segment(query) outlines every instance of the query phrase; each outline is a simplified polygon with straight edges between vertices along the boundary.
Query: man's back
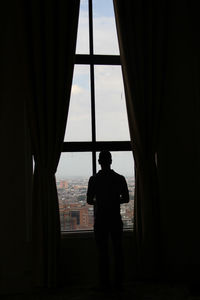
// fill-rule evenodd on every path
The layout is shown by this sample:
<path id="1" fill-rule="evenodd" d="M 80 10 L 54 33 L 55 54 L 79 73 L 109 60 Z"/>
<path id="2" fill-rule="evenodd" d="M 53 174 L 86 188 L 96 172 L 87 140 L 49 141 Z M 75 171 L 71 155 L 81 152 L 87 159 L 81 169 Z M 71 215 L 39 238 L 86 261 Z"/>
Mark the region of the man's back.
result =
<path id="1" fill-rule="evenodd" d="M 98 224 L 106 223 L 107 226 L 110 221 L 115 223 L 121 221 L 120 210 L 120 204 L 125 203 L 129 201 L 129 197 L 128 190 L 125 178 L 114 171 L 110 169 L 105 171 L 103 170 L 100 171 L 95 175 L 90 178 L 88 186 L 87 200 L 88 204 L 94 204 L 95 223 Z"/>

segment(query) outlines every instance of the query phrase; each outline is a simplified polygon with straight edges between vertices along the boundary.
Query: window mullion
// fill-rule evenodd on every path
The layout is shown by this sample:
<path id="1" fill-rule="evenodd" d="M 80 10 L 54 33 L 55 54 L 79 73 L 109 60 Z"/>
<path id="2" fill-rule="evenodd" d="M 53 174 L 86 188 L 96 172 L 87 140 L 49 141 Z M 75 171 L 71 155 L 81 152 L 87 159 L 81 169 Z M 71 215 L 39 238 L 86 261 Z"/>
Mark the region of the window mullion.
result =
<path id="1" fill-rule="evenodd" d="M 92 141 L 93 145 L 95 145 L 96 139 L 96 128 L 95 111 L 95 95 L 94 78 L 94 66 L 92 63 L 90 66 L 90 70 L 91 88 L 91 111 L 92 129 Z M 96 156 L 95 147 L 93 147 L 92 155 L 93 165 L 93 174 L 97 173 L 96 172 Z"/>
<path id="2" fill-rule="evenodd" d="M 93 15 L 92 0 L 89 0 L 89 52 L 91 56 L 94 54 L 93 37 Z"/>
<path id="3" fill-rule="evenodd" d="M 95 93 L 94 74 L 94 65 L 92 60 L 91 59 L 90 68 L 90 74 L 91 94 L 91 112 L 92 132 L 92 142 L 95 146 L 96 138 L 96 130 L 95 111 Z M 93 43 L 93 17 L 92 4 L 92 0 L 89 0 L 89 41 L 90 57 L 93 57 L 94 52 Z M 92 154 L 92 160 L 93 174 L 95 174 L 97 169 L 96 164 L 96 154 L 95 147 L 93 147 Z"/>

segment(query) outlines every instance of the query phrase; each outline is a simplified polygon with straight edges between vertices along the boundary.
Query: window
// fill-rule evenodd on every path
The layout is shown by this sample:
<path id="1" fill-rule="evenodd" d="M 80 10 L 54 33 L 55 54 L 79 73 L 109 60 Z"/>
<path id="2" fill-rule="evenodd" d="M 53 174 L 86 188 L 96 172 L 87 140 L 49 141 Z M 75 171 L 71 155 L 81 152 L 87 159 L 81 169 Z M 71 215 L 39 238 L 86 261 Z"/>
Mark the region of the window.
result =
<path id="1" fill-rule="evenodd" d="M 133 227 L 134 164 L 131 149 L 123 83 L 118 44 L 112 0 L 81 0 L 76 51 L 76 62 L 74 71 L 68 118 L 65 137 L 64 141 L 63 150 L 56 175 L 59 200 L 61 227 L 61 231 L 90 230 L 93 228 L 93 207 L 86 203 L 87 184 L 90 176 L 99 170 L 98 162 L 98 155 L 101 150 L 106 149 L 110 150 L 112 154 L 113 160 L 112 168 L 117 172 L 125 176 L 127 181 L 131 200 L 129 204 L 121 205 L 121 213 L 125 229 Z"/>

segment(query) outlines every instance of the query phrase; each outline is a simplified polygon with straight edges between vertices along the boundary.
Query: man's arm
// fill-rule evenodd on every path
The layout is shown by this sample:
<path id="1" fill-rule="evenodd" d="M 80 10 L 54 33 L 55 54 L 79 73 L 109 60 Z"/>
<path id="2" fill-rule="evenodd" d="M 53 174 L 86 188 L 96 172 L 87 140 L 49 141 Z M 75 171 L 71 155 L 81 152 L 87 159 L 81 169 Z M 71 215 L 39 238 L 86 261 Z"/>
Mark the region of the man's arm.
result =
<path id="1" fill-rule="evenodd" d="M 94 177 L 92 177 L 94 176 L 90 177 L 88 184 L 87 197 L 87 203 L 91 205 L 94 205 L 95 192 L 94 185 Z"/>
<path id="2" fill-rule="evenodd" d="M 125 179 L 122 175 L 122 182 L 121 191 L 120 204 L 127 203 L 129 202 L 129 192 L 127 184 Z"/>

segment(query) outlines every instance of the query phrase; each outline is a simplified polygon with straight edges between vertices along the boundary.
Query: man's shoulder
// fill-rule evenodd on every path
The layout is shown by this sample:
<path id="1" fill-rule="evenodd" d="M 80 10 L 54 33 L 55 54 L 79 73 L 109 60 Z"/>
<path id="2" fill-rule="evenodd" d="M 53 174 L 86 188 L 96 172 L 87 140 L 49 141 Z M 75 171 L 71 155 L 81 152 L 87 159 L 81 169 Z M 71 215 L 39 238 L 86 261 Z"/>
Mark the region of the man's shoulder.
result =
<path id="1" fill-rule="evenodd" d="M 105 173 L 100 170 L 100 171 L 90 177 L 89 181 L 92 182 L 98 181 L 103 179 L 104 177 L 108 179 L 109 178 L 113 178 L 119 181 L 125 181 L 125 177 L 122 175 L 118 173 L 112 169 L 111 168 L 110 172 L 105 174 Z"/>
<path id="2" fill-rule="evenodd" d="M 95 174 L 91 176 L 90 175 L 89 182 L 92 183 L 90 182 L 95 182 L 98 178 L 99 176 L 97 172 L 96 174 Z"/>
<path id="3" fill-rule="evenodd" d="M 111 169 L 107 172 L 103 172 L 102 170 L 98 171 L 95 175 L 91 176 L 95 179 L 96 178 L 107 177 L 105 178 L 110 177 L 121 178 L 119 179 L 125 178 L 124 176 L 116 172 L 112 169 Z"/>
<path id="4" fill-rule="evenodd" d="M 112 169 L 113 176 L 114 176 L 120 180 L 124 180 L 126 178 L 124 176 L 118 173 L 113 170 Z"/>
<path id="5" fill-rule="evenodd" d="M 92 175 L 91 177 L 90 175 L 89 182 L 91 181 L 95 181 L 94 180 L 96 176 L 97 175 Z"/>

